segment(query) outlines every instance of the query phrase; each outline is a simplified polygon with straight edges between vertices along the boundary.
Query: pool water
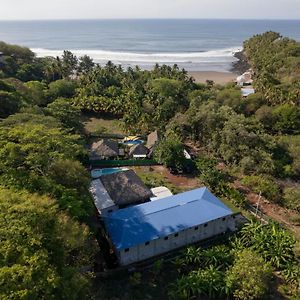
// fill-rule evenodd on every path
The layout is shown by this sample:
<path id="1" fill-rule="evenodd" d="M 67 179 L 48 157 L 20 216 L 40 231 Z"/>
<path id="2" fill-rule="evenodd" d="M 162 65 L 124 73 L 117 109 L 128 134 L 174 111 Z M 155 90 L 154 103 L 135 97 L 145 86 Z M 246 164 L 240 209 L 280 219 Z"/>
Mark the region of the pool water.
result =
<path id="1" fill-rule="evenodd" d="M 91 171 L 91 175 L 93 179 L 98 178 L 102 176 L 102 175 L 106 175 L 115 173 L 127 170 L 129 169 L 123 168 L 105 168 L 103 169 L 95 169 Z"/>
<path id="2" fill-rule="evenodd" d="M 143 140 L 131 140 L 123 142 L 124 145 L 136 145 L 144 143 L 143 142 Z"/>

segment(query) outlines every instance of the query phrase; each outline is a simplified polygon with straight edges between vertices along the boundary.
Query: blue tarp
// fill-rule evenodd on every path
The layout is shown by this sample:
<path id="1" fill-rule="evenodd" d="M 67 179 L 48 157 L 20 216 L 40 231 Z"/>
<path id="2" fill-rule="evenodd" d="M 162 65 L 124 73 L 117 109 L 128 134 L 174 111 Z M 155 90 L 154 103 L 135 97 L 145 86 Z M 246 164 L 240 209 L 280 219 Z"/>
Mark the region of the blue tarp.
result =
<path id="1" fill-rule="evenodd" d="M 119 210 L 112 213 L 104 219 L 107 231 L 114 245 L 119 250 L 132 247 L 136 245 L 175 233 L 207 222 L 233 214 L 232 210 L 230 209 L 206 188 L 201 188 L 186 192 L 155 201 L 142 204 Z"/>

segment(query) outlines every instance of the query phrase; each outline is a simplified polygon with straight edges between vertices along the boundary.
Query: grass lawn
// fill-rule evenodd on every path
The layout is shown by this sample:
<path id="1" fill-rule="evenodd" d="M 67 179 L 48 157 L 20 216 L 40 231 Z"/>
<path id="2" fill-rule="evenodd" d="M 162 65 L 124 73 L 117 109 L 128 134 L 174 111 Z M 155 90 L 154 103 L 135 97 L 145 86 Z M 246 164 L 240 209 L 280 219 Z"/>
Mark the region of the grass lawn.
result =
<path id="1" fill-rule="evenodd" d="M 135 167 L 133 168 L 132 168 L 142 180 L 149 188 L 159 187 L 160 186 L 164 186 L 168 188 L 173 194 L 176 194 L 182 192 L 183 190 L 179 187 L 170 182 L 167 177 L 166 177 L 162 174 L 158 172 L 152 167 Z"/>
<path id="2" fill-rule="evenodd" d="M 125 131 L 123 127 L 123 122 L 120 120 L 108 117 L 99 116 L 95 115 L 83 115 L 82 118 L 82 122 L 84 125 L 85 130 L 87 134 L 99 135 L 103 134 L 124 135 Z"/>

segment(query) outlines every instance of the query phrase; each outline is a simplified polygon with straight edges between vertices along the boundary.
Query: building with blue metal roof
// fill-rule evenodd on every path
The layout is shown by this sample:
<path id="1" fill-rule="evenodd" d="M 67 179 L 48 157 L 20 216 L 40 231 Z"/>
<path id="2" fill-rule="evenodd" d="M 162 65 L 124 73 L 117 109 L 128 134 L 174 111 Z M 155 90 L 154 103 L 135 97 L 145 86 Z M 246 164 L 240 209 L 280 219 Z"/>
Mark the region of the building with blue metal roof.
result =
<path id="1" fill-rule="evenodd" d="M 179 247 L 205 239 L 220 234 L 229 230 L 235 230 L 235 217 L 233 211 L 229 208 L 206 188 L 200 188 L 194 190 L 182 193 L 155 201 L 145 203 L 116 211 L 104 218 L 104 221 L 107 233 L 113 245 L 121 265 L 126 265 L 152 257 Z"/>

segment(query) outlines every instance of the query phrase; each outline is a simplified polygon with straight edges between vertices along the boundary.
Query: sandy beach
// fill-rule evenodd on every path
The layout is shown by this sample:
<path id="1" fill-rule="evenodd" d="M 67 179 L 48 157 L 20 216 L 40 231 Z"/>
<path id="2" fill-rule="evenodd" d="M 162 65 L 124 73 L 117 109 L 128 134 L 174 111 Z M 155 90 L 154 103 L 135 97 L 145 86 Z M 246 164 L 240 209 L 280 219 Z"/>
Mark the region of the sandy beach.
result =
<path id="1" fill-rule="evenodd" d="M 191 76 L 195 79 L 196 82 L 201 83 L 205 83 L 207 79 L 208 80 L 213 80 L 215 83 L 220 84 L 225 84 L 231 82 L 236 79 L 237 75 L 233 73 L 229 72 L 225 72 L 205 71 L 190 71 L 189 74 Z"/>

